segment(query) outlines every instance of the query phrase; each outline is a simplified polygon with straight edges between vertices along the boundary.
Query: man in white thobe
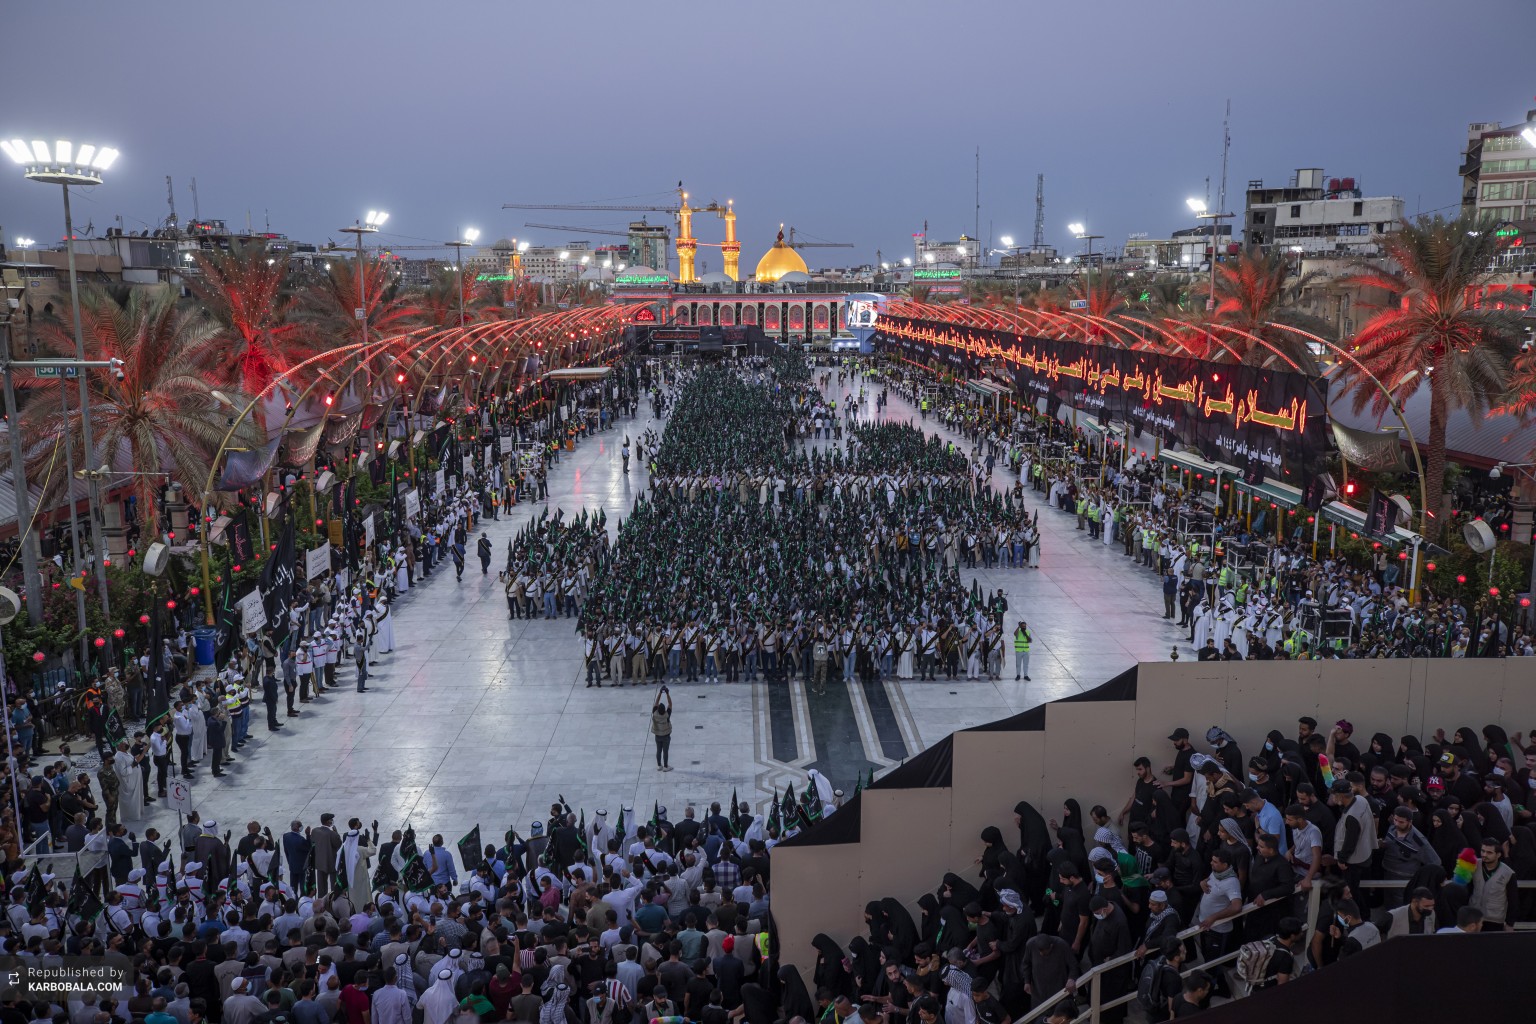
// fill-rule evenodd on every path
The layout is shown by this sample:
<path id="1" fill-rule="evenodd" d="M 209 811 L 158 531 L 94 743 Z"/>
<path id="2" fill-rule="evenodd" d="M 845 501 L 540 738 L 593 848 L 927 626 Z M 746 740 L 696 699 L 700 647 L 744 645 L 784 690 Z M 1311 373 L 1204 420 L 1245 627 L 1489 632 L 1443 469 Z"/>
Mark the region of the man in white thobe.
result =
<path id="1" fill-rule="evenodd" d="M 124 822 L 136 822 L 143 819 L 143 782 L 138 764 L 141 758 L 135 758 L 129 751 L 129 743 L 125 740 L 120 742 L 113 756 L 113 771 L 119 782 L 118 803 L 118 819 Z"/>

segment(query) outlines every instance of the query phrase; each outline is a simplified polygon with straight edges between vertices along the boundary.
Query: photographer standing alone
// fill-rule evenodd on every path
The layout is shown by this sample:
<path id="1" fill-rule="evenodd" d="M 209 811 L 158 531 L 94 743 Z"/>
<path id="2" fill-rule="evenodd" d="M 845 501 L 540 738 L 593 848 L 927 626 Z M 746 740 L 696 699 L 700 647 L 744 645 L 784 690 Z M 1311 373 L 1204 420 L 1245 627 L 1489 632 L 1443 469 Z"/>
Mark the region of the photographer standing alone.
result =
<path id="1" fill-rule="evenodd" d="M 672 701 L 668 688 L 663 684 L 651 713 L 651 731 L 655 739 L 657 767 L 659 771 L 670 772 L 669 753 L 672 728 L 671 716 L 672 710 Z"/>

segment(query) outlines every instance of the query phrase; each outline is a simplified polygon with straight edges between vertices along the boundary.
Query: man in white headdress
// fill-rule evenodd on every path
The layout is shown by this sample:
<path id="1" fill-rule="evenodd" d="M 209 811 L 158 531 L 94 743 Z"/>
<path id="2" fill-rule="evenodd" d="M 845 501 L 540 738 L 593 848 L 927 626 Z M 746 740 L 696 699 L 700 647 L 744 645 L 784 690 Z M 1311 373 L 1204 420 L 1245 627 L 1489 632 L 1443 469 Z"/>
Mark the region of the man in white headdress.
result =
<path id="1" fill-rule="evenodd" d="M 1215 616 L 1210 604 L 1203 598 L 1194 612 L 1193 645 L 1197 651 L 1203 649 L 1209 640 L 1213 638 L 1215 627 Z"/>
<path id="2" fill-rule="evenodd" d="M 420 999 L 417 1006 L 423 1013 L 423 1024 L 445 1024 L 453 1014 L 458 1004 L 451 982 L 452 971 L 446 968 L 437 970 L 434 983 Z"/>
<path id="3" fill-rule="evenodd" d="M 835 792 L 830 782 L 816 769 L 809 769 L 808 774 L 808 782 L 815 787 L 817 797 L 822 809 L 823 816 L 831 813 L 836 810 Z"/>
<path id="4" fill-rule="evenodd" d="M 139 766 L 144 756 L 135 757 L 130 751 L 129 743 L 124 739 L 118 743 L 112 759 L 112 769 L 118 780 L 117 811 L 119 820 L 126 822 L 137 822 L 143 819 L 143 786 Z"/>
<path id="5" fill-rule="evenodd" d="M 350 900 L 355 908 L 361 908 L 371 902 L 371 880 L 369 874 L 371 859 L 376 850 L 376 844 L 369 844 L 368 836 L 363 833 L 361 820 L 354 817 L 349 820 L 348 830 L 342 838 L 337 867 L 340 884 L 347 887 Z"/>
<path id="6" fill-rule="evenodd" d="M 606 809 L 599 809 L 596 813 L 591 829 L 591 835 L 587 838 L 588 848 L 594 856 L 599 857 L 606 855 L 609 840 L 616 838 L 614 827 L 609 823 Z"/>

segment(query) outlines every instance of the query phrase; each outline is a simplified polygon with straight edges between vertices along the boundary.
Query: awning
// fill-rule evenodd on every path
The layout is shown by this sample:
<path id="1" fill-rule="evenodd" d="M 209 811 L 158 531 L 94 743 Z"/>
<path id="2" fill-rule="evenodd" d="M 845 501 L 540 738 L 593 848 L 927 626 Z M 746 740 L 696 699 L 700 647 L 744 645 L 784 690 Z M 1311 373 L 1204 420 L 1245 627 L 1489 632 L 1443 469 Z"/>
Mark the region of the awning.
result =
<path id="1" fill-rule="evenodd" d="M 1010 397 L 1013 390 L 991 381 L 980 378 L 966 381 L 966 387 L 970 390 L 990 398 L 1003 397 Z"/>
<path id="2" fill-rule="evenodd" d="M 1366 516 L 1364 512 L 1337 500 L 1325 504 L 1320 513 L 1323 520 L 1387 544 L 1408 545 L 1419 535 L 1397 525 L 1389 535 L 1383 536 L 1365 533 Z"/>
<path id="3" fill-rule="evenodd" d="M 597 380 L 605 378 L 612 373 L 612 367 L 604 366 L 600 367 L 584 367 L 552 370 L 543 375 L 543 379 L 563 382 Z"/>
<path id="4" fill-rule="evenodd" d="M 1241 477 L 1241 471 L 1235 467 L 1225 464 L 1209 462 L 1195 453 L 1164 448 L 1159 454 L 1159 459 L 1179 469 L 1208 475 L 1217 474 L 1227 477 Z"/>
<path id="5" fill-rule="evenodd" d="M 1249 493 L 1260 499 L 1268 501 L 1287 509 L 1297 508 L 1302 505 L 1302 493 L 1299 488 L 1279 482 L 1268 481 L 1258 484 L 1250 484 L 1238 477 L 1231 482 L 1239 491 Z"/>

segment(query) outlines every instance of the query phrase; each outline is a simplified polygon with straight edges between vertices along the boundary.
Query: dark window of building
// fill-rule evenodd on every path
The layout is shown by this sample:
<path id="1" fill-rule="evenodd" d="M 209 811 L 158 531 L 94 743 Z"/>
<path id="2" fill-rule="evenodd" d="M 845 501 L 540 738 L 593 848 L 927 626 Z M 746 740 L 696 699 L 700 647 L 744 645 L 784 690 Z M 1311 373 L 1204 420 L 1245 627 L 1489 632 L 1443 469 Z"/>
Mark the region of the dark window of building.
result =
<path id="1" fill-rule="evenodd" d="M 1356 201 L 1353 205 L 1353 215 L 1358 217 L 1363 215 L 1363 202 Z"/>
<path id="2" fill-rule="evenodd" d="M 1294 219 L 1299 219 L 1301 213 L 1301 209 L 1300 205 L 1292 205 L 1290 208 L 1290 216 Z"/>

